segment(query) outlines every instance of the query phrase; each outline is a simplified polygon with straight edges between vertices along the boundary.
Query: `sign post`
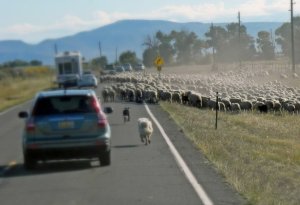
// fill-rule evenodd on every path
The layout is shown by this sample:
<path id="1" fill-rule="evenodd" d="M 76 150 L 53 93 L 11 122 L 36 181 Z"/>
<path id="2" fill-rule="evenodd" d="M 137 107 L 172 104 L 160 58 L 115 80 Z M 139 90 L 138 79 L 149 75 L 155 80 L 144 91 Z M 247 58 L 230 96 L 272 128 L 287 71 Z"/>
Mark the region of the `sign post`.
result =
<path id="1" fill-rule="evenodd" d="M 161 79 L 161 74 L 162 66 L 164 65 L 164 61 L 162 57 L 158 56 L 157 56 L 154 62 L 155 66 L 156 64 L 157 70 L 159 73 L 159 79 Z"/>

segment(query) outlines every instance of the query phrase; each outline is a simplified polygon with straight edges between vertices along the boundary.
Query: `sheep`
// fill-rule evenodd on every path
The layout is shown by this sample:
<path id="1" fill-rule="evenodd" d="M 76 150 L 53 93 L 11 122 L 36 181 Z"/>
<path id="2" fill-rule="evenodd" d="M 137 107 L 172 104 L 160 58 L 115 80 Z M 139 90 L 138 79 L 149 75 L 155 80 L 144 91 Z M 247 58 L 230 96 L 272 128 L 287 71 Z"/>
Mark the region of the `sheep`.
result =
<path id="1" fill-rule="evenodd" d="M 108 90 L 108 97 L 111 102 L 114 102 L 115 101 L 115 97 L 116 93 L 115 92 L 112 88 Z"/>
<path id="2" fill-rule="evenodd" d="M 190 94 L 189 92 L 188 98 L 191 105 L 191 106 L 201 108 L 202 106 L 202 98 L 200 94 L 198 93 L 191 92 Z"/>
<path id="3" fill-rule="evenodd" d="M 262 113 L 267 113 L 268 111 L 268 106 L 265 104 L 261 104 L 263 105 L 258 105 L 258 110 Z"/>
<path id="4" fill-rule="evenodd" d="M 221 99 L 221 102 L 225 104 L 226 110 L 230 110 L 231 106 L 231 103 L 229 99 L 223 98 L 225 99 Z"/>
<path id="5" fill-rule="evenodd" d="M 108 100 L 108 89 L 104 89 L 103 91 L 102 89 L 102 95 L 104 102 L 107 102 Z"/>
<path id="6" fill-rule="evenodd" d="M 252 102 L 248 101 L 241 101 L 243 102 L 239 103 L 241 108 L 241 110 L 250 111 L 252 111 L 253 107 L 253 106 Z"/>
<path id="7" fill-rule="evenodd" d="M 215 110 L 217 106 L 217 104 L 216 100 L 210 99 L 208 102 L 208 106 L 211 110 Z"/>
<path id="8" fill-rule="evenodd" d="M 135 91 L 132 89 L 127 89 L 126 92 L 127 100 L 131 102 L 133 102 L 135 99 Z"/>
<path id="9" fill-rule="evenodd" d="M 231 102 L 240 104 L 241 109 L 245 110 L 244 101 L 249 101 L 254 105 L 253 107 L 259 111 L 257 102 L 267 105 L 267 110 L 275 112 L 288 109 L 291 113 L 300 112 L 300 103 L 295 103 L 300 100 L 300 89 L 295 88 L 285 85 L 279 80 L 256 83 L 255 78 L 258 76 L 266 76 L 273 71 L 271 70 L 266 71 L 246 70 L 239 71 L 231 70 L 230 71 L 215 73 L 209 76 L 200 74 L 187 75 L 165 74 L 158 80 L 156 74 L 148 73 L 146 76 L 139 73 L 122 73 L 115 75 L 111 75 L 101 76 L 101 82 L 109 82 L 107 83 L 117 82 L 109 86 L 124 100 L 129 100 L 127 94 L 121 92 L 121 90 L 131 89 L 135 91 L 138 89 L 142 91 L 142 97 L 146 102 L 153 103 L 159 100 L 172 102 L 172 101 L 201 108 L 212 107 L 215 103 L 210 102 L 210 99 L 214 99 L 214 95 L 217 90 L 220 94 L 221 100 L 229 111 Z M 178 91 L 182 101 L 178 100 L 178 96 L 172 97 L 173 93 Z M 141 102 L 135 92 L 134 100 Z M 148 93 L 153 91 L 158 93 L 153 95 Z M 287 106 L 287 104 L 293 104 L 293 106 Z"/>
<path id="10" fill-rule="evenodd" d="M 272 100 L 266 100 L 265 102 L 266 106 L 267 104 L 268 110 L 273 110 L 275 105 L 275 102 Z"/>
<path id="11" fill-rule="evenodd" d="M 135 91 L 135 95 L 136 101 L 135 99 L 136 103 L 142 103 L 143 99 L 142 90 L 138 89 Z"/>
<path id="12" fill-rule="evenodd" d="M 282 108 L 282 106 L 280 102 L 278 101 L 274 101 L 274 108 L 273 108 L 275 112 L 277 112 L 281 110 Z"/>
<path id="13" fill-rule="evenodd" d="M 165 101 L 172 102 L 172 93 L 168 91 L 160 91 L 160 95 L 159 93 L 160 97 L 159 95 L 160 100 Z"/>
<path id="14" fill-rule="evenodd" d="M 182 100 L 182 104 L 183 104 L 187 105 L 189 102 L 188 96 L 188 92 L 183 92 L 181 95 Z"/>
<path id="15" fill-rule="evenodd" d="M 182 104 L 182 98 L 180 93 L 176 92 L 175 92 L 173 93 L 172 94 L 172 102 L 176 102 L 177 103 Z"/>
<path id="16" fill-rule="evenodd" d="M 294 113 L 295 111 L 295 105 L 291 103 L 288 103 L 284 104 L 283 108 L 290 113 Z"/>
<path id="17" fill-rule="evenodd" d="M 144 93 L 145 99 L 147 103 L 158 103 L 158 95 L 156 91 L 152 89 L 152 91 L 150 88 L 144 91 Z"/>
<path id="18" fill-rule="evenodd" d="M 222 102 L 218 102 L 218 105 L 219 111 L 222 111 L 226 112 L 226 105 Z"/>
<path id="19" fill-rule="evenodd" d="M 261 112 L 264 110 L 264 104 L 265 106 L 264 102 L 258 101 L 257 100 L 254 104 L 254 105 L 253 109 Z M 266 110 L 268 108 L 266 105 Z"/>
<path id="20" fill-rule="evenodd" d="M 300 110 L 300 102 L 298 101 L 294 103 L 295 109 L 295 113 L 299 114 Z"/>
<path id="21" fill-rule="evenodd" d="M 241 111 L 240 104 L 236 103 L 231 103 L 231 108 L 230 108 L 232 112 L 236 113 L 240 113 Z"/>
<path id="22" fill-rule="evenodd" d="M 241 103 L 242 101 L 242 99 L 238 98 L 231 98 L 229 99 L 231 103 Z"/>
<path id="23" fill-rule="evenodd" d="M 151 138 L 153 131 L 152 122 L 147 118 L 139 118 L 138 121 L 138 129 L 141 141 L 142 142 L 146 144 L 144 145 L 147 145 L 151 143 Z"/>
<path id="24" fill-rule="evenodd" d="M 201 103 L 202 108 L 208 108 L 210 99 L 210 97 L 204 96 L 202 96 L 202 105 Z"/>

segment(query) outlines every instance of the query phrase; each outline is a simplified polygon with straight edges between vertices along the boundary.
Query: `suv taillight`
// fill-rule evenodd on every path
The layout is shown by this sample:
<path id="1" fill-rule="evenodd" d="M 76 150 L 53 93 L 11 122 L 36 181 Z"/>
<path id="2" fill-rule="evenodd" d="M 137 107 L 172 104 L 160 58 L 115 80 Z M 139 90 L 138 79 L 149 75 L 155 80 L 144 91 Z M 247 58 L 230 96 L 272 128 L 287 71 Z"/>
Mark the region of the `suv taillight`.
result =
<path id="1" fill-rule="evenodd" d="M 30 133 L 34 132 L 36 127 L 35 124 L 32 119 L 28 121 L 26 125 L 26 130 L 29 134 Z"/>
<path id="2" fill-rule="evenodd" d="M 107 121 L 105 116 L 104 115 L 99 113 L 98 116 L 98 123 L 97 123 L 99 128 L 105 128 L 107 124 Z"/>
<path id="3" fill-rule="evenodd" d="M 92 100 L 91 105 L 92 103 L 92 106 L 96 113 L 99 113 L 101 111 L 99 102 L 98 101 L 95 96 L 94 98 L 93 96 Z"/>

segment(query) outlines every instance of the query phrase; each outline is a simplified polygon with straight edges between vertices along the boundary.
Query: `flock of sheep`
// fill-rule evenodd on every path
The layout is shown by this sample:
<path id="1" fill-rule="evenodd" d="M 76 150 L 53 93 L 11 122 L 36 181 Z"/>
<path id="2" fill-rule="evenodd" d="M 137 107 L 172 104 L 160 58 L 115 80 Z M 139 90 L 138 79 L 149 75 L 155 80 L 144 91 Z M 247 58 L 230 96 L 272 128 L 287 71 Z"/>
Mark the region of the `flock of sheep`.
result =
<path id="1" fill-rule="evenodd" d="M 110 75 L 100 76 L 100 82 L 108 83 L 102 91 L 103 101 L 113 101 L 117 98 L 121 100 L 137 102 L 138 103 L 145 101 L 149 103 L 156 103 L 160 101 L 167 101 L 171 103 L 177 103 L 201 108 L 218 109 L 222 111 L 238 112 L 245 111 L 272 112 L 282 112 L 299 113 L 300 109 L 300 89 L 288 86 L 281 82 L 280 78 L 277 80 L 266 80 L 273 71 L 269 70 L 236 69 L 236 70 L 213 72 L 208 75 L 198 74 L 163 74 L 159 75 L 155 73 L 126 72 L 115 75 Z M 296 73 L 288 77 L 295 79 L 298 77 Z M 286 79 L 288 76 L 282 73 L 279 77 Z M 262 79 L 263 77 L 264 81 L 258 83 L 257 79 Z"/>

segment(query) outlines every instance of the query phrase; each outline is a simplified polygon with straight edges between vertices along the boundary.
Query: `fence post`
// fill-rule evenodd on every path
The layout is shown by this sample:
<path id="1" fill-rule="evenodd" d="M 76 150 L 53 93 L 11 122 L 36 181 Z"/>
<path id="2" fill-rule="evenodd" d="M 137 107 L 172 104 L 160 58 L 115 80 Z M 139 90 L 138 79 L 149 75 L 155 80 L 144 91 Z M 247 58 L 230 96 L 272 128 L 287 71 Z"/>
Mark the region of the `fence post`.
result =
<path id="1" fill-rule="evenodd" d="M 215 125 L 215 129 L 217 129 L 218 121 L 218 108 L 219 110 L 218 101 L 218 92 L 216 92 L 216 116 Z"/>

